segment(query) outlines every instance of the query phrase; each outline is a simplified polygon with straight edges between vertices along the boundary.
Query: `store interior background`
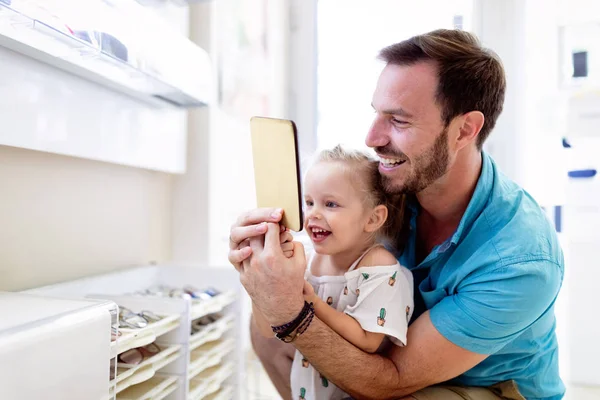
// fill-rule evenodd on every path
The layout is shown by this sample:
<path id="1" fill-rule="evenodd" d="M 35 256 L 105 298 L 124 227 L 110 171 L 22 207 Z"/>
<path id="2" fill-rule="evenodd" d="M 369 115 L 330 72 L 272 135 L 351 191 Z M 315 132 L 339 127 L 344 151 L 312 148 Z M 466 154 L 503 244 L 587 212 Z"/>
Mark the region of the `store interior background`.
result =
<path id="1" fill-rule="evenodd" d="M 173 125 L 186 132 L 185 172 L 173 173 L 0 145 L 0 290 L 17 291 L 149 263 L 202 264 L 231 268 L 227 261 L 229 227 L 242 211 L 255 207 L 248 119 L 256 114 L 292 119 L 297 123 L 303 161 L 316 150 L 340 143 L 361 148 L 373 114 L 369 103 L 381 64 L 375 57 L 381 47 L 436 28 L 458 28 L 474 32 L 503 59 L 509 87 L 504 111 L 485 148 L 508 175 L 526 188 L 546 210 L 549 218 L 557 226 L 566 257 L 566 277 L 556 307 L 561 354 L 561 374 L 569 386 L 568 399 L 600 399 L 600 375 L 596 365 L 600 357 L 597 283 L 600 278 L 600 261 L 593 250 L 600 245 L 600 178 L 569 178 L 569 171 L 592 171 L 600 168 L 600 2 L 593 0 L 375 0 L 371 1 L 297 0 L 217 0 L 179 7 L 160 0 L 146 1 L 175 26 L 210 53 L 214 69 L 214 101 L 211 106 L 168 117 Z M 253 355 L 247 336 L 240 351 L 249 356 L 246 380 L 251 397 L 263 399 L 277 398 Z M 575 72 L 574 54 L 585 54 L 586 73 Z M 8 112 L 10 100 L 3 98 L 0 116 Z M 250 309 L 246 300 L 242 323 L 247 324 Z M 125 99 L 113 107 L 130 107 Z M 74 104 L 69 112 L 77 112 L 83 105 Z"/>

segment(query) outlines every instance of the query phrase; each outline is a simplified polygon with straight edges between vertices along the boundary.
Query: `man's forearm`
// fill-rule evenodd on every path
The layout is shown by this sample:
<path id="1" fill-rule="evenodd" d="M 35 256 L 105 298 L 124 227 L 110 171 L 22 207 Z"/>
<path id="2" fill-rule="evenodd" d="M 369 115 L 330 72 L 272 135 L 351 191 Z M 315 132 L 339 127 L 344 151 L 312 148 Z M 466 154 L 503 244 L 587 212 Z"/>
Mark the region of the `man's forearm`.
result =
<path id="1" fill-rule="evenodd" d="M 354 398 L 382 399 L 402 397 L 411 394 L 420 387 L 409 387 L 410 383 L 401 381 L 401 375 L 396 366 L 391 360 L 378 354 L 371 354 L 364 352 L 345 340 L 320 320 L 315 318 L 307 331 L 298 337 L 294 342 L 295 346 L 310 362 L 320 373 Z"/>
<path id="2" fill-rule="evenodd" d="M 254 302 L 252 302 L 252 318 L 257 327 L 259 332 L 265 337 L 273 337 L 274 335 L 272 331 L 271 327 L 260 310 L 255 306 Z"/>

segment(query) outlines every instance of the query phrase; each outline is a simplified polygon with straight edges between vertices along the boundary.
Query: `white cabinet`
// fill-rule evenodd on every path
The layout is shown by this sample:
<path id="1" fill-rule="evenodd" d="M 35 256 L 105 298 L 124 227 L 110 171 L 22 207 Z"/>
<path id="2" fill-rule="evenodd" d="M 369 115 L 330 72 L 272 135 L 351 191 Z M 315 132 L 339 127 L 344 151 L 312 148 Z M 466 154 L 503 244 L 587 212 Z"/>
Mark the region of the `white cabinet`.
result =
<path id="1" fill-rule="evenodd" d="M 116 316 L 116 308 L 113 302 L 85 300 L 72 300 L 13 293 L 0 293 L 0 376 L 0 399 L 35 399 L 54 400 L 109 399 L 109 390 L 107 384 L 110 374 L 110 364 L 111 325 Z"/>

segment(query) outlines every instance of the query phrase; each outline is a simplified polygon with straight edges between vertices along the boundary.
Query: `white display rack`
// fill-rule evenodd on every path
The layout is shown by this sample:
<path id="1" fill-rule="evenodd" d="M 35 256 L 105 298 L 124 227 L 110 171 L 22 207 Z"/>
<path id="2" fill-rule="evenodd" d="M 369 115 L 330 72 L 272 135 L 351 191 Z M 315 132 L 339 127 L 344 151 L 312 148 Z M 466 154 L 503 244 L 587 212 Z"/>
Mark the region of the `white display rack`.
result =
<path id="1" fill-rule="evenodd" d="M 145 328 L 139 329 L 120 329 L 121 335 L 117 338 L 119 339 L 111 344 L 111 354 L 117 355 L 133 348 L 145 346 L 153 342 L 160 336 L 178 328 L 180 325 L 180 315 L 171 315 L 169 316 L 165 316 L 159 321 L 149 324 Z"/>
<path id="2" fill-rule="evenodd" d="M 233 292 L 226 292 L 222 294 L 222 295 L 207 301 L 201 301 L 192 299 L 192 308 L 191 315 L 192 319 L 200 318 L 206 315 L 219 312 L 229 305 L 234 302 L 236 298 L 236 294 Z"/>
<path id="3" fill-rule="evenodd" d="M 168 365 L 180 357 L 180 353 L 181 345 L 173 345 L 163 349 L 160 352 L 137 365 L 133 365 L 122 363 L 117 363 L 117 375 L 115 379 L 116 387 L 115 393 L 118 393 L 134 385 L 148 380 L 154 376 L 157 371 Z"/>
<path id="4" fill-rule="evenodd" d="M 199 267 L 150 266 L 135 268 L 30 290 L 25 293 L 48 296 L 59 295 L 64 297 L 109 300 L 136 313 L 147 310 L 163 318 L 139 330 L 123 329 L 120 336 L 110 346 L 110 355 L 115 356 L 133 348 L 155 343 L 162 351 L 134 366 L 118 363 L 116 377 L 111 381 L 105 380 L 111 394 L 117 399 L 158 399 L 177 400 L 202 399 L 220 393 L 219 398 L 236 399 L 241 398 L 243 366 L 242 352 L 233 351 L 240 346 L 241 328 L 237 321 L 240 307 L 239 296 L 241 286 L 236 272 L 228 267 L 203 268 Z M 149 288 L 160 286 L 183 287 L 190 284 L 198 289 L 215 288 L 221 293 L 205 301 L 194 300 L 188 294 L 177 298 L 142 295 L 138 294 Z M 203 327 L 192 335 L 192 323 L 195 319 L 215 313 L 217 319 Z"/>
<path id="5" fill-rule="evenodd" d="M 224 382 L 234 373 L 235 367 L 233 363 L 227 361 L 227 363 L 214 366 L 207 369 L 202 372 L 190 381 L 190 392 L 189 396 L 190 400 L 202 400 L 219 391 Z"/>
<path id="6" fill-rule="evenodd" d="M 200 331 L 192 335 L 190 339 L 190 350 L 192 351 L 206 343 L 220 339 L 225 333 L 233 329 L 235 325 L 235 316 L 229 315 L 221 318 L 205 327 Z"/>
<path id="7" fill-rule="evenodd" d="M 103 301 L 63 299 L 50 296 L 31 295 L 19 293 L 0 293 L 0 376 L 0 399 L 24 399 L 69 400 L 94 399 L 105 400 L 110 398 L 108 383 L 110 370 L 110 359 L 111 327 L 115 319 L 117 311 L 114 303 Z"/>
<path id="8" fill-rule="evenodd" d="M 127 389 L 117 395 L 117 400 L 160 400 L 164 399 L 175 391 L 180 385 L 178 378 L 173 376 L 163 375 L 157 375 L 144 382 Z"/>
<path id="9" fill-rule="evenodd" d="M 208 368 L 218 365 L 235 349 L 235 341 L 232 339 L 222 340 L 218 340 L 207 343 L 192 351 L 190 355 L 190 365 L 188 371 L 188 379 L 193 379 Z"/>
<path id="10" fill-rule="evenodd" d="M 204 400 L 228 400 L 232 398 L 234 391 L 233 387 L 229 386 L 230 385 L 226 385 L 222 387 L 217 391 L 205 397 Z"/>
<path id="11" fill-rule="evenodd" d="M 163 22 L 160 17 L 133 0 L 122 0 L 118 2 L 91 0 L 76 2 L 69 0 L 13 0 L 7 3 L 0 1 L 0 45 L 68 72 L 137 98 L 159 105 L 168 104 L 186 108 L 207 105 L 211 96 L 211 62 L 206 52 Z"/>

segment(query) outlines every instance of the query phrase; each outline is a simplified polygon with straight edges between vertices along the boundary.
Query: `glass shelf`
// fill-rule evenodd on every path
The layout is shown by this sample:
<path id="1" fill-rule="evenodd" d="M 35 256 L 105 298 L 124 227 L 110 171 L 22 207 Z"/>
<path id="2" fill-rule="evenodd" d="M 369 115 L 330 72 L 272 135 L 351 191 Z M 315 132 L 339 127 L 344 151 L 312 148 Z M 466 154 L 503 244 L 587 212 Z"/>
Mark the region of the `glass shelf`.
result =
<path id="1" fill-rule="evenodd" d="M 41 3 L 23 0 L 16 0 L 9 5 L 0 1 L 0 45 L 57 67 L 66 71 L 155 104 L 167 103 L 179 107 L 196 107 L 208 104 L 211 90 L 211 64 L 207 53 L 186 38 L 160 26 L 158 19 L 154 20 L 148 11 L 133 1 L 122 1 L 127 7 L 111 6 L 100 0 L 86 2 L 86 7 L 91 7 L 95 14 L 68 0 L 54 0 Z M 132 24 L 134 18 L 141 23 Z M 81 25 L 82 29 L 75 29 L 75 25 Z"/>

